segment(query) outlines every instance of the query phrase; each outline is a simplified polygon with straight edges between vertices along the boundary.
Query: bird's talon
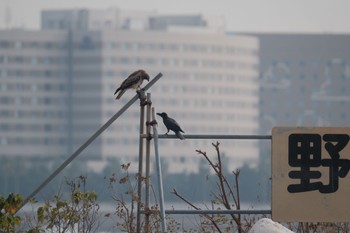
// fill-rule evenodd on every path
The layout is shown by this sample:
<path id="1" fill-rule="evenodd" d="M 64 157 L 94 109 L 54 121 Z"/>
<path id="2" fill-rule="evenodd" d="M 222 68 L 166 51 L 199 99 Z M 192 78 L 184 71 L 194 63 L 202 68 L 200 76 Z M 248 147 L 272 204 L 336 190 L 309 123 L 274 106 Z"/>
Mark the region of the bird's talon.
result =
<path id="1" fill-rule="evenodd" d="M 141 99 L 143 97 L 144 93 L 144 92 L 140 90 L 136 90 L 136 92 L 139 98 Z"/>

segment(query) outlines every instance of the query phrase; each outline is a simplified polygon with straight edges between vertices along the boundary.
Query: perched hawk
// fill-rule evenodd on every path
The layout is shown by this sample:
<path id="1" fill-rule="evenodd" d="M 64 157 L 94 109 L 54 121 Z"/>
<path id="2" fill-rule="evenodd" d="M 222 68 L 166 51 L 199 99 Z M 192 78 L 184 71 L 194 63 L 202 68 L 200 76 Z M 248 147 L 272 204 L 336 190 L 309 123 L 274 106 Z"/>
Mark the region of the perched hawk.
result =
<path id="1" fill-rule="evenodd" d="M 124 94 L 127 89 L 139 89 L 144 79 L 148 81 L 149 81 L 149 75 L 143 70 L 137 70 L 128 76 L 122 83 L 119 88 L 117 88 L 114 94 L 115 96 L 119 91 L 119 93 L 116 98 L 117 99 L 118 99 Z"/>
<path id="2" fill-rule="evenodd" d="M 157 115 L 161 116 L 163 120 L 163 122 L 167 129 L 168 130 L 166 134 L 168 134 L 169 130 L 172 130 L 176 135 L 179 139 L 184 140 L 185 138 L 180 132 L 184 133 L 184 132 L 181 128 L 179 124 L 173 119 L 169 117 L 168 117 L 167 113 L 163 112 L 164 113 L 157 113 Z"/>

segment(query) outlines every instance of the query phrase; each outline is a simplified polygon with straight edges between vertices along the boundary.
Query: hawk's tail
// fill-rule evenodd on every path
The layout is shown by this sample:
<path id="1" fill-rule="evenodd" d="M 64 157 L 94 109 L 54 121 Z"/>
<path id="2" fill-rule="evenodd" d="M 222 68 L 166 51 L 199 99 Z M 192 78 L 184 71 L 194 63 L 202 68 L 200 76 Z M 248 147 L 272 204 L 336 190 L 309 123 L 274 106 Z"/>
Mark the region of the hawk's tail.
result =
<path id="1" fill-rule="evenodd" d="M 117 95 L 116 99 L 120 99 L 120 98 L 126 91 L 126 89 L 122 89 L 124 90 L 120 90 L 119 94 Z"/>
<path id="2" fill-rule="evenodd" d="M 115 95 L 119 90 L 120 92 L 120 88 L 117 88 L 114 94 Z"/>

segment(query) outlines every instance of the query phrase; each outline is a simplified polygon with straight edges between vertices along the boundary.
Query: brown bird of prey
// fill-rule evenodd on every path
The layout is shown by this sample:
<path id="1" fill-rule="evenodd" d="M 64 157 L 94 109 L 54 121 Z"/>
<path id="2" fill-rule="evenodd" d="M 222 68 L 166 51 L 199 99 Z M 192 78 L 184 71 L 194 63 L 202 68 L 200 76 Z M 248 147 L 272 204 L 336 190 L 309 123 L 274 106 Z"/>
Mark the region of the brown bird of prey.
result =
<path id="1" fill-rule="evenodd" d="M 149 75 L 143 70 L 141 69 L 136 71 L 131 74 L 121 83 L 120 87 L 117 88 L 114 94 L 115 96 L 119 91 L 119 93 L 116 98 L 117 99 L 118 99 L 124 94 L 127 89 L 136 89 L 138 90 L 142 84 L 143 80 L 145 80 L 149 81 Z"/>

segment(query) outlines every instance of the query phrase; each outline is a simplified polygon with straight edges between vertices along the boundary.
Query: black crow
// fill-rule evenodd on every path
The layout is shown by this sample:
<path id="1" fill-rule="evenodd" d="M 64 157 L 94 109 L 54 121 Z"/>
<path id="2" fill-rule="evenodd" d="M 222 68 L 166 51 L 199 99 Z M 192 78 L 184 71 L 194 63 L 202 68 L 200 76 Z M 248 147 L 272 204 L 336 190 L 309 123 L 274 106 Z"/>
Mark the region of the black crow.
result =
<path id="1" fill-rule="evenodd" d="M 168 130 L 166 134 L 168 134 L 170 129 L 171 130 L 176 134 L 176 135 L 179 139 L 184 140 L 185 138 L 180 132 L 184 133 L 184 132 L 181 128 L 179 124 L 173 119 L 169 117 L 168 117 L 167 113 L 163 112 L 164 113 L 157 113 L 157 115 L 161 116 L 163 120 L 163 122 L 167 129 Z"/>

